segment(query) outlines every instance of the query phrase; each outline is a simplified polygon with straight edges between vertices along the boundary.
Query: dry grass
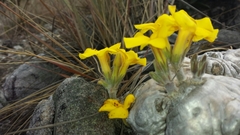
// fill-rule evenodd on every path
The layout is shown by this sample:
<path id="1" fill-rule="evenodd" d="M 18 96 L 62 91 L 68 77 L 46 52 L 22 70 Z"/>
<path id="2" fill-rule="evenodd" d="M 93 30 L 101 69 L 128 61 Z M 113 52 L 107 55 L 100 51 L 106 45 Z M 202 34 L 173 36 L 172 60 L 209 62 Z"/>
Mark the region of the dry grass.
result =
<path id="1" fill-rule="evenodd" d="M 37 57 L 45 61 L 52 63 L 69 72 L 80 76 L 90 81 L 97 81 L 101 76 L 99 70 L 99 66 L 96 66 L 96 61 L 94 58 L 82 61 L 78 57 L 78 53 L 83 51 L 88 47 L 100 49 L 111 45 L 122 40 L 123 36 L 131 36 L 135 33 L 134 24 L 145 22 L 153 21 L 163 12 L 165 8 L 163 0 L 152 1 L 144 0 L 124 0 L 120 1 L 116 0 L 103 1 L 97 0 L 55 0 L 51 1 L 45 0 L 40 0 L 32 1 L 24 0 L 18 1 L 8 0 L 4 2 L 6 3 L 0 2 L 1 7 L 4 9 L 0 11 L 5 18 L 3 22 L 4 26 L 4 30 L 0 31 L 1 35 L 11 39 L 16 38 L 20 31 L 27 36 L 31 36 L 41 44 L 31 43 L 31 48 L 41 51 L 24 50 L 26 51 L 17 51 L 10 48 L 2 47 L 0 49 L 0 53 L 11 53 L 17 55 L 25 55 L 28 57 Z M 7 133 L 28 128 L 29 121 L 34 107 L 40 101 L 51 95 L 56 89 L 59 84 L 55 84 L 30 95 L 28 97 L 12 103 L 6 106 L 0 110 L 1 121 L 7 120 L 11 120 Z M 131 77 L 125 77 L 124 84 L 119 91 L 118 95 L 120 96 L 128 90 L 131 89 L 131 90 L 135 89 L 139 82 L 143 81 L 146 76 L 141 74 L 144 69 L 135 66 L 128 70 L 131 72 Z M 6 63 L 0 63 L 0 65 L 22 63 L 29 62 L 26 60 L 14 61 Z M 48 40 L 44 41 L 35 34 L 42 33 Z M 50 30 L 45 28 L 43 24 L 52 24 L 52 29 Z M 59 36 L 55 35 L 53 31 L 57 29 L 61 30 Z M 38 56 L 39 51 L 48 55 L 46 56 Z M 17 114 L 24 114 L 25 117 L 20 117 L 23 115 L 15 115 Z M 62 75 L 66 77 L 70 76 Z"/>

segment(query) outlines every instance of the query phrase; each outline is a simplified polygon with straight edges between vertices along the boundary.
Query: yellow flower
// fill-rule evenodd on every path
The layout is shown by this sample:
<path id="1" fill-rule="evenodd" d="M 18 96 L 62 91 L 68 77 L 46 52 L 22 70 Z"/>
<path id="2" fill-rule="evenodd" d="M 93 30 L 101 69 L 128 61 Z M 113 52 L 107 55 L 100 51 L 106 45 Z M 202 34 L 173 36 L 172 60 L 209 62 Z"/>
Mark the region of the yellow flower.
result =
<path id="1" fill-rule="evenodd" d="M 198 41 L 204 38 L 206 40 L 210 42 L 213 42 L 217 37 L 219 31 L 218 29 L 214 29 L 211 23 L 211 20 L 207 17 L 205 17 L 205 18 L 197 20 L 195 20 L 198 27 L 197 28 L 195 34 L 194 38 L 193 36 L 193 41 Z"/>
<path id="2" fill-rule="evenodd" d="M 183 10 L 181 10 L 177 12 L 175 12 L 176 8 L 176 6 L 169 5 L 169 10 L 176 22 L 179 28 L 179 30 L 178 37 L 173 50 L 173 55 L 184 55 L 188 50 L 190 46 L 192 41 L 198 41 L 202 39 L 205 39 L 209 41 L 209 42 L 213 42 L 216 38 L 218 33 L 218 29 L 213 29 L 213 27 L 209 18 L 208 17 L 202 18 L 204 19 L 195 20 L 191 17 Z"/>
<path id="3" fill-rule="evenodd" d="M 131 50 L 127 52 L 123 49 L 119 49 L 118 52 L 117 54 L 116 52 L 116 56 L 113 63 L 114 67 L 113 68 L 114 71 L 112 72 L 114 73 L 113 76 L 116 76 L 122 79 L 125 75 L 129 66 L 132 65 L 137 64 L 141 65 L 146 66 L 147 61 L 146 58 L 140 58 L 139 59 L 138 54 Z"/>
<path id="4" fill-rule="evenodd" d="M 153 52 L 155 58 L 157 62 L 161 64 L 162 66 L 166 67 L 167 61 L 170 57 L 171 49 L 171 47 L 168 40 L 168 36 L 170 36 L 174 31 L 178 30 L 177 24 L 176 23 L 173 17 L 166 14 L 162 14 L 164 15 L 159 16 L 155 23 L 148 23 L 137 25 L 135 25 L 135 28 L 139 30 L 141 30 L 132 38 L 124 38 L 124 40 L 126 48 L 130 48 L 138 46 L 140 46 L 140 49 L 143 49 L 146 45 L 150 45 L 151 48 Z M 148 37 L 144 35 L 144 34 L 151 29 L 152 34 Z"/>
<path id="5" fill-rule="evenodd" d="M 118 49 L 115 57 L 113 63 L 112 73 L 111 80 L 112 83 L 114 88 L 118 88 L 118 87 L 125 75 L 129 66 L 131 65 L 138 64 L 145 66 L 147 62 L 146 59 L 147 58 L 139 58 L 137 54 L 133 51 L 129 51 L 127 52 L 123 49 Z M 110 92 L 110 97 L 116 97 L 117 89 L 110 89 L 109 94 Z"/>
<path id="6" fill-rule="evenodd" d="M 172 64 L 176 67 L 178 67 L 181 62 L 190 48 L 192 41 L 198 41 L 202 39 L 208 40 L 209 42 L 213 42 L 216 38 L 218 33 L 218 29 L 213 29 L 213 27 L 209 18 L 208 17 L 202 18 L 204 19 L 195 20 L 191 17 L 183 10 L 176 12 L 176 6 L 173 6 L 169 5 L 169 10 L 176 22 L 179 28 L 178 36 L 176 41 L 172 52 L 172 56 L 171 60 Z"/>
<path id="7" fill-rule="evenodd" d="M 137 53 L 133 52 L 135 51 L 129 50 L 131 51 L 126 52 L 126 57 L 127 55 L 126 61 L 124 63 L 125 66 L 137 64 L 141 65 L 146 66 L 146 58 L 139 58 Z"/>
<path id="8" fill-rule="evenodd" d="M 133 94 L 129 94 L 125 99 L 123 104 L 119 103 L 119 101 L 115 99 L 107 99 L 104 103 L 104 105 L 99 109 L 99 113 L 100 112 L 106 111 L 110 113 L 108 115 L 110 119 L 116 118 L 120 118 L 125 119 L 127 118 L 129 113 L 128 110 L 128 109 L 130 106 L 135 100 L 135 98 Z"/>
<path id="9" fill-rule="evenodd" d="M 168 36 L 170 36 L 174 31 L 178 30 L 178 28 L 175 21 L 173 17 L 166 14 L 164 14 L 158 18 L 155 22 L 156 23 L 148 23 L 137 25 L 135 25 L 135 28 L 141 31 L 137 33 L 136 33 L 134 37 L 132 38 L 124 38 L 124 43 L 125 41 L 126 48 L 132 48 L 137 46 L 141 46 L 140 50 L 141 49 L 143 49 L 146 45 L 150 44 L 150 46 L 154 46 L 153 47 L 162 49 L 166 47 L 167 47 L 168 50 L 170 50 L 170 45 L 168 41 Z M 150 37 L 145 36 L 144 34 L 151 29 L 152 33 Z"/>
<path id="10" fill-rule="evenodd" d="M 116 50 L 120 48 L 120 43 L 118 43 L 114 45 L 108 48 L 109 47 L 103 48 L 105 49 L 99 50 L 99 51 L 95 49 L 87 48 L 84 53 L 80 53 L 79 56 L 81 59 L 85 59 L 92 56 L 96 55 L 100 63 L 102 71 L 104 75 L 104 77 L 109 78 L 111 74 L 110 61 L 109 53 L 113 54 L 117 52 Z"/>

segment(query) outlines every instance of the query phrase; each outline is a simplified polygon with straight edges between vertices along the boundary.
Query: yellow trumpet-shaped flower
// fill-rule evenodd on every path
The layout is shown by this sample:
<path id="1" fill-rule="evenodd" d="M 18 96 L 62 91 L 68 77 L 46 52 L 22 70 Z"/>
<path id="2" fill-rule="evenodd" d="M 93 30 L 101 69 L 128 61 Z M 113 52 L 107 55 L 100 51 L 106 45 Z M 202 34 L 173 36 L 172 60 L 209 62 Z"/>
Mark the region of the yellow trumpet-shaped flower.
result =
<path id="1" fill-rule="evenodd" d="M 108 91 L 110 98 L 116 98 L 116 96 L 119 85 L 124 77 L 126 73 L 129 66 L 135 64 L 139 64 L 145 66 L 146 64 L 146 58 L 139 58 L 137 54 L 135 52 L 131 51 L 126 52 L 124 49 L 120 49 L 120 43 L 118 43 L 108 48 L 105 48 L 101 50 L 91 49 L 92 48 L 87 48 L 84 53 L 80 53 L 79 56 L 82 60 L 83 59 L 96 55 L 100 63 L 102 72 L 104 76 L 104 80 L 102 79 L 99 80 L 98 83 L 99 84 L 103 85 Z M 110 58 L 109 53 L 111 54 L 115 54 L 115 56 L 112 67 L 111 69 L 110 62 Z"/>
<path id="2" fill-rule="evenodd" d="M 113 68 L 114 72 L 113 70 L 113 76 L 117 76 L 117 77 L 122 79 L 125 75 L 129 66 L 132 65 L 137 64 L 141 65 L 146 66 L 147 61 L 146 58 L 140 58 L 139 59 L 138 54 L 131 50 L 127 52 L 123 49 L 119 49 L 117 53 L 116 52 L 116 56 L 113 63 L 114 67 Z"/>
<path id="3" fill-rule="evenodd" d="M 108 115 L 110 119 L 118 118 L 125 119 L 127 118 L 129 113 L 128 110 L 130 106 L 135 100 L 135 98 L 133 94 L 129 94 L 125 99 L 123 104 L 121 104 L 118 100 L 114 99 L 107 99 L 104 103 L 104 105 L 99 109 L 99 113 L 100 112 L 106 111 L 110 113 Z"/>
<path id="4" fill-rule="evenodd" d="M 137 46 L 141 46 L 140 50 L 141 49 L 142 49 L 147 45 L 149 44 L 151 46 L 162 49 L 166 47 L 167 47 L 168 50 L 170 50 L 170 45 L 168 41 L 168 36 L 170 36 L 174 31 L 178 30 L 178 28 L 175 21 L 173 17 L 166 14 L 164 14 L 158 18 L 155 22 L 156 23 L 148 23 L 137 25 L 135 25 L 135 28 L 141 31 L 137 33 L 136 33 L 134 37 L 132 38 L 124 38 L 124 43 L 125 41 L 126 48 L 132 48 Z M 150 37 L 143 35 L 149 30 L 153 31 Z"/>
<path id="5" fill-rule="evenodd" d="M 113 70 L 111 79 L 112 83 L 113 81 L 114 87 L 118 87 L 125 75 L 129 66 L 132 65 L 137 64 L 145 66 L 147 62 L 146 58 L 139 58 L 137 54 L 133 51 L 129 51 L 127 52 L 123 49 L 118 49 L 115 57 L 113 62 L 113 66 L 112 70 Z M 111 90 L 110 91 L 110 95 L 112 98 L 114 94 L 115 96 L 117 91 L 114 89 Z"/>
<path id="6" fill-rule="evenodd" d="M 116 50 L 120 48 L 120 43 L 118 43 L 114 45 L 108 48 L 108 47 L 105 48 L 101 50 L 91 49 L 92 48 L 87 48 L 84 53 L 80 53 L 79 56 L 81 59 L 85 59 L 92 56 L 96 55 L 100 63 L 101 67 L 101 69 L 105 78 L 110 78 L 111 73 L 110 62 L 110 58 L 109 53 L 114 54 L 118 52 Z"/>
<path id="7" fill-rule="evenodd" d="M 135 28 L 139 30 L 141 30 L 132 38 L 124 38 L 124 40 L 126 48 L 130 48 L 138 46 L 142 46 L 139 48 L 142 49 L 147 45 L 149 45 L 151 48 L 155 57 L 156 61 L 162 65 L 162 67 L 167 67 L 167 59 L 169 59 L 170 58 L 171 48 L 170 44 L 168 40 L 168 36 L 170 36 L 174 31 L 178 30 L 178 26 L 177 26 L 176 22 L 173 17 L 166 14 L 162 14 L 164 15 L 159 16 L 155 23 L 148 23 L 137 25 L 135 25 Z M 144 35 L 149 30 L 153 33 L 148 37 Z"/>
<path id="8" fill-rule="evenodd" d="M 147 61 L 146 58 L 139 58 L 137 53 L 135 53 L 135 52 L 131 50 L 125 53 L 126 55 L 125 60 L 123 62 L 121 67 L 119 71 L 119 76 L 125 76 L 127 70 L 130 65 L 138 64 L 141 65 L 146 66 Z"/>
<path id="9" fill-rule="evenodd" d="M 146 45 L 150 46 L 155 58 L 155 67 L 162 67 L 159 69 L 155 69 L 155 74 L 168 76 L 168 60 L 170 59 L 171 53 L 171 48 L 170 44 L 168 40 L 168 36 L 172 35 L 173 33 L 174 32 L 178 30 L 178 26 L 173 16 L 170 16 L 166 14 L 162 14 L 164 15 L 159 16 L 157 20 L 153 23 L 147 23 L 138 25 L 134 25 L 136 29 L 141 30 L 132 38 L 124 38 L 124 40 L 126 48 L 130 48 L 138 46 L 140 46 L 140 49 L 143 49 Z M 152 32 L 150 36 L 150 37 L 144 35 L 147 31 L 151 31 Z M 162 78 L 163 82 L 169 82 L 166 78 Z M 162 73 L 165 72 L 167 73 Z"/>
<path id="10" fill-rule="evenodd" d="M 191 17 L 183 10 L 176 12 L 176 6 L 173 6 L 169 5 L 169 10 L 176 22 L 179 28 L 178 36 L 171 54 L 171 62 L 176 72 L 177 77 L 180 82 L 184 80 L 185 78 L 181 66 L 181 64 L 183 60 L 190 48 L 192 41 L 198 41 L 202 39 L 208 40 L 209 42 L 213 42 L 216 38 L 218 33 L 218 29 L 214 29 L 210 20 L 208 17 L 206 17 L 202 19 L 196 20 Z"/>
<path id="11" fill-rule="evenodd" d="M 176 64 L 177 63 L 181 63 L 182 60 L 185 56 L 191 45 L 192 41 L 198 41 L 202 39 L 205 39 L 209 41 L 209 42 L 213 42 L 216 38 L 218 33 L 218 29 L 214 29 L 210 20 L 208 17 L 202 18 L 204 19 L 195 20 L 191 17 L 183 10 L 176 12 L 176 6 L 173 6 L 169 5 L 169 10 L 176 22 L 179 28 L 178 36 L 173 49 L 172 54 L 172 62 Z"/>
<path id="12" fill-rule="evenodd" d="M 176 10 L 176 6 L 174 5 L 169 5 L 169 10 L 173 17 L 176 21 L 180 30 L 186 30 L 193 34 L 193 41 L 198 41 L 202 39 L 204 39 L 210 42 L 213 42 L 216 38 L 219 30 L 218 29 L 214 29 L 212 25 L 211 21 L 209 17 L 206 17 L 202 19 L 196 19 L 196 20 L 191 17 L 183 10 L 181 10 L 177 12 L 174 10 Z"/>

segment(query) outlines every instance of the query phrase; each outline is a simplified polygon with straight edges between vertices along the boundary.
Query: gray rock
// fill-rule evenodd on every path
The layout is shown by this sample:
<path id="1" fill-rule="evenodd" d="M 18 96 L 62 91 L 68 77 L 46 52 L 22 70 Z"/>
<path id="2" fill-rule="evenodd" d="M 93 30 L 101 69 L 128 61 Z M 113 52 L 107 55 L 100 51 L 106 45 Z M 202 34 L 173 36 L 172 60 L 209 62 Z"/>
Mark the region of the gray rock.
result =
<path id="1" fill-rule="evenodd" d="M 50 96 L 49 99 L 46 99 L 39 102 L 37 106 L 36 106 L 30 122 L 29 128 L 32 128 L 39 127 L 51 124 L 53 124 L 54 112 L 54 103 L 52 99 L 52 96 Z M 53 128 L 42 128 L 44 129 L 35 130 L 31 130 L 26 133 L 26 135 L 51 135 L 53 131 Z"/>
<path id="2" fill-rule="evenodd" d="M 151 135 L 240 135 L 240 90 L 240 80 L 231 77 L 221 76 L 216 76 L 205 74 L 203 77 L 206 82 L 202 85 L 193 83 L 189 80 L 182 83 L 179 87 L 179 91 L 172 95 L 167 95 L 162 91 L 162 88 L 155 83 L 151 82 L 152 80 L 147 81 L 143 86 L 138 89 L 135 94 L 136 98 L 136 102 L 130 111 L 130 114 L 127 120 L 137 134 L 142 135 L 148 134 Z"/>
<path id="3" fill-rule="evenodd" d="M 173 101 L 172 106 L 167 117 L 167 124 L 166 135 L 212 135 L 240 135 L 240 89 L 240 80 L 231 77 L 219 76 L 214 76 L 205 74 L 203 78 L 207 80 L 203 85 L 195 86 L 190 93 L 180 100 Z M 189 89 L 189 86 L 186 88 Z"/>
<path id="4" fill-rule="evenodd" d="M 232 77 L 239 79 L 240 79 L 240 54 L 239 56 L 240 49 L 235 49 L 237 50 L 230 50 L 223 52 L 208 52 L 203 55 L 208 55 L 207 60 L 206 68 L 205 72 L 209 74 L 217 75 L 221 75 L 225 76 Z"/>
<path id="5" fill-rule="evenodd" d="M 237 65 L 239 68 L 240 66 L 240 49 L 235 49 L 237 50 L 231 49 L 233 50 L 227 50 L 225 54 L 223 59 L 227 60 L 225 61 L 230 61 Z"/>
<path id="6" fill-rule="evenodd" d="M 240 46 L 240 40 L 239 36 L 240 38 L 240 33 L 237 31 L 233 31 L 225 29 L 221 29 L 218 34 L 217 40 L 214 42 L 219 42 L 219 44 L 213 44 L 216 46 L 221 46 L 229 44 L 234 46 L 235 48 L 239 48 Z"/>
<path id="7" fill-rule="evenodd" d="M 178 85 L 179 91 L 176 92 L 170 95 L 165 94 L 164 89 L 152 80 L 145 82 L 142 86 L 138 88 L 134 94 L 136 98 L 136 101 L 131 110 L 127 120 L 137 134 L 142 135 L 148 134 L 155 135 L 222 135 L 240 135 L 240 82 L 239 72 L 240 74 L 239 61 L 239 53 L 240 49 L 235 50 L 229 50 L 225 52 L 209 52 L 204 55 L 208 55 L 206 72 L 210 73 L 203 76 L 204 83 L 195 82 L 191 80 L 190 63 L 189 59 L 185 57 L 183 64 L 184 69 L 187 80 Z M 219 76 L 208 75 L 213 74 Z"/>
<path id="8" fill-rule="evenodd" d="M 64 78 L 58 74 L 56 73 L 67 73 L 56 66 L 50 63 L 33 63 L 31 64 L 24 64 L 20 66 L 11 74 L 7 77 L 2 87 L 2 90 L 6 99 L 9 101 L 25 97 L 30 94 L 51 84 Z"/>
<path id="9" fill-rule="evenodd" d="M 168 109 L 166 109 L 167 105 L 168 104 L 162 105 L 165 107 L 163 108 L 162 107 L 161 103 L 162 104 L 164 99 L 165 99 L 166 95 L 164 92 L 159 91 L 164 89 L 163 88 L 157 84 L 154 80 L 151 79 L 143 84 L 142 87 L 139 88 L 134 95 L 137 97 L 135 102 L 131 110 L 128 119 L 127 117 L 127 121 L 138 135 L 153 135 L 157 134 L 160 135 L 164 135 L 164 133 L 166 129 L 166 119 L 168 111 Z M 166 103 L 168 102 L 163 102 Z"/>
<path id="10" fill-rule="evenodd" d="M 101 107 L 103 103 L 108 97 L 107 91 L 101 86 L 94 84 L 86 82 L 83 78 L 73 77 L 65 80 L 59 87 L 53 97 L 55 104 L 55 118 L 54 123 L 62 125 L 54 127 L 54 134 L 59 135 L 77 135 L 75 134 L 82 135 L 89 134 L 93 135 L 106 134 L 113 135 L 115 131 L 114 124 L 114 120 L 109 120 L 106 113 L 98 113 L 98 109 Z M 61 123 L 68 121 L 74 121 L 66 124 L 61 124 Z"/>

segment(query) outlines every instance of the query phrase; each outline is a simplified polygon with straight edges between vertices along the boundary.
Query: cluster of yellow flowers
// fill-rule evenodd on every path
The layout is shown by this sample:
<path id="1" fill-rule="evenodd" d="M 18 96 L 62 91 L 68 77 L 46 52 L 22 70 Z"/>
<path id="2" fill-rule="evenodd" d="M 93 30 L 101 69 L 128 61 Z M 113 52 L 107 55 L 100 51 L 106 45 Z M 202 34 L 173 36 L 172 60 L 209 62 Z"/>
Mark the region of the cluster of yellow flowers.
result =
<path id="1" fill-rule="evenodd" d="M 145 46 L 149 45 L 154 55 L 155 59 L 154 63 L 155 71 L 150 73 L 150 76 L 162 85 L 164 86 L 172 82 L 169 71 L 169 61 L 174 69 L 177 75 L 177 79 L 181 81 L 185 79 L 178 74 L 179 68 L 181 68 L 181 64 L 183 60 L 190 48 L 192 41 L 198 41 L 204 39 L 212 43 L 216 38 L 218 33 L 218 29 L 214 29 L 211 22 L 210 18 L 206 17 L 205 18 L 196 20 L 191 17 L 183 10 L 176 12 L 176 6 L 170 5 L 168 6 L 171 15 L 164 14 L 158 17 L 158 19 L 153 23 L 147 23 L 136 25 L 135 24 L 135 28 L 139 30 L 133 37 L 123 39 L 125 44 L 126 48 L 131 48 L 139 46 L 142 50 Z M 128 118 L 128 109 L 133 101 L 134 103 L 134 96 L 131 94 L 127 96 L 123 104 L 122 104 L 116 100 L 116 95 L 117 89 L 121 81 L 125 75 L 129 66 L 135 64 L 146 65 L 146 58 L 139 58 L 135 52 L 131 51 L 126 52 L 124 49 L 120 49 L 120 42 L 108 48 L 106 48 L 99 51 L 89 48 L 82 54 L 79 55 L 81 59 L 84 59 L 91 56 L 95 55 L 98 57 L 104 77 L 104 80 L 100 80 L 99 83 L 103 85 L 108 91 L 111 99 L 108 99 L 100 109 L 99 111 L 109 111 L 109 118 Z M 173 48 L 171 48 L 168 38 L 171 35 L 178 30 L 178 36 Z M 116 54 L 111 71 L 109 54 Z M 146 37 L 145 33 L 151 30 L 151 35 Z"/>
<path id="2" fill-rule="evenodd" d="M 83 59 L 96 55 L 99 61 L 104 78 L 104 81 L 102 78 L 98 83 L 104 86 L 108 91 L 110 98 L 104 102 L 104 105 L 99 109 L 100 113 L 102 111 L 106 111 L 111 112 L 108 114 L 110 118 L 120 118 L 124 119 L 128 117 L 128 109 L 135 99 L 134 95 L 130 94 L 126 96 L 124 103 L 122 104 L 118 101 L 116 96 L 118 88 L 127 71 L 127 70 L 130 65 L 139 64 L 145 66 L 147 62 L 145 58 L 139 58 L 137 54 L 133 51 L 130 51 L 132 50 L 126 52 L 124 49 L 120 49 L 120 43 L 118 43 L 108 48 L 105 48 L 99 51 L 94 49 L 88 48 L 86 49 L 84 53 L 78 55 L 82 59 Z M 116 55 L 115 56 L 113 63 L 112 68 L 111 70 L 110 63 L 110 57 L 109 53 L 110 54 Z"/>
<path id="3" fill-rule="evenodd" d="M 175 12 L 177 6 L 173 6 L 169 5 L 169 10 L 172 15 L 163 14 L 157 19 L 155 23 L 147 23 L 138 25 L 134 25 L 136 29 L 141 30 L 132 38 L 124 38 L 124 43 L 125 41 L 126 48 L 132 48 L 140 45 L 142 49 L 144 47 L 148 44 L 151 48 L 155 57 L 155 73 L 150 73 L 151 77 L 161 84 L 165 85 L 171 82 L 171 78 L 169 78 L 168 64 L 169 60 L 175 70 L 177 75 L 177 72 L 181 66 L 183 60 L 190 48 L 192 41 L 198 41 L 202 39 L 208 40 L 209 42 L 213 42 L 216 38 L 218 33 L 218 29 L 214 29 L 209 18 L 208 17 L 202 18 L 204 19 L 195 20 L 191 17 L 183 10 Z M 176 31 L 178 31 L 177 39 L 172 50 L 168 40 L 168 36 L 172 35 Z M 143 35 L 151 29 L 152 33 L 150 37 Z M 177 76 L 181 82 L 184 78 Z"/>
<path id="4" fill-rule="evenodd" d="M 139 58 L 137 54 L 133 51 L 131 51 L 131 50 L 127 52 L 123 49 L 120 49 L 120 43 L 117 43 L 109 48 L 105 48 L 99 51 L 94 49 L 88 48 L 87 48 L 83 54 L 79 54 L 80 59 L 84 59 L 91 56 L 96 55 L 99 61 L 104 78 L 104 80 L 100 80 L 98 83 L 104 86 L 108 91 L 110 98 L 114 98 L 115 100 L 116 96 L 118 87 L 125 75 L 129 66 L 131 65 L 138 64 L 145 66 L 146 64 L 146 58 Z M 116 55 L 113 62 L 112 69 L 111 71 L 110 62 L 110 58 L 109 54 L 113 54 Z"/>

